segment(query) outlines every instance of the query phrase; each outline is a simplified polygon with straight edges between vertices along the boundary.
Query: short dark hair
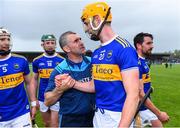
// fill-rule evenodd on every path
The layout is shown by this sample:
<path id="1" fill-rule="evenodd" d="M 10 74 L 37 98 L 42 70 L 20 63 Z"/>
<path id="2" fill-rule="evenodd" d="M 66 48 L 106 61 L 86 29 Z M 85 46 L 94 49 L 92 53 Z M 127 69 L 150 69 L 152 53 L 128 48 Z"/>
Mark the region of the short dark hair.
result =
<path id="1" fill-rule="evenodd" d="M 144 41 L 144 37 L 151 37 L 149 38 L 153 39 L 153 35 L 149 33 L 144 33 L 142 32 L 138 34 L 134 37 L 134 45 L 137 50 L 137 44 L 142 44 Z"/>
<path id="2" fill-rule="evenodd" d="M 77 33 L 70 31 L 66 31 L 68 32 L 64 32 L 60 37 L 59 40 L 59 44 L 62 50 L 64 49 L 62 48 L 66 45 L 67 45 L 68 42 L 67 37 L 67 36 L 71 34 L 75 34 Z"/>

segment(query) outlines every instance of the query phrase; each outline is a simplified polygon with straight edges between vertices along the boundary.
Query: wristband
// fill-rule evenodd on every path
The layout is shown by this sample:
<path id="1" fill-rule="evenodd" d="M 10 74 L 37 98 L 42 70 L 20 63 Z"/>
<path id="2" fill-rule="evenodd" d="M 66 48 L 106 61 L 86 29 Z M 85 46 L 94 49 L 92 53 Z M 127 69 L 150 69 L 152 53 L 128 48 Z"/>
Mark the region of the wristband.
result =
<path id="1" fill-rule="evenodd" d="M 31 104 L 32 107 L 35 107 L 37 105 L 36 102 L 37 101 L 32 101 Z"/>

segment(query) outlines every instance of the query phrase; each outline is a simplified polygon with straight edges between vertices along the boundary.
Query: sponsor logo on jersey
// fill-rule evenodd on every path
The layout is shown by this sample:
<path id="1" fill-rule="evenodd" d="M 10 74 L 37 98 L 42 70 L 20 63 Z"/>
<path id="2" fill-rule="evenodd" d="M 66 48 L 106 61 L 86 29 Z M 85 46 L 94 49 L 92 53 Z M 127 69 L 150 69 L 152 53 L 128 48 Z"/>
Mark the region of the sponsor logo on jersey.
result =
<path id="1" fill-rule="evenodd" d="M 13 88 L 17 86 L 23 82 L 24 80 L 23 73 L 21 72 L 19 73 L 9 75 L 3 76 L 0 77 L 0 90 L 11 88 Z"/>
<path id="2" fill-rule="evenodd" d="M 54 69 L 40 69 L 38 70 L 39 74 L 39 77 L 42 78 L 49 78 L 51 73 L 53 70 Z"/>
<path id="3" fill-rule="evenodd" d="M 121 80 L 122 82 L 122 79 L 119 67 L 118 65 L 108 64 L 93 64 L 93 69 L 92 67 L 93 73 L 93 75 L 94 79 L 98 80 L 107 81 L 114 81 Z"/>
<path id="4" fill-rule="evenodd" d="M 149 73 L 145 74 L 143 74 L 142 77 L 144 83 L 148 83 L 151 82 L 151 78 Z"/>
<path id="5" fill-rule="evenodd" d="M 39 63 L 39 66 L 44 66 L 46 64 L 44 63 Z"/>

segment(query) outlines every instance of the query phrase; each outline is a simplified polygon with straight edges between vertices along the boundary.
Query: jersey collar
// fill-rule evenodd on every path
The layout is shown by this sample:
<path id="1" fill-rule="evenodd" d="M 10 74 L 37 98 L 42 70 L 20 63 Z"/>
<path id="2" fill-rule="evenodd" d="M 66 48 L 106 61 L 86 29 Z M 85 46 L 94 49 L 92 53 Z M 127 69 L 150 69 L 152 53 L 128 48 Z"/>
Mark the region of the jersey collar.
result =
<path id="1" fill-rule="evenodd" d="M 101 44 L 101 46 L 105 46 L 112 42 L 117 36 L 118 38 L 118 35 L 115 35 L 113 38 L 106 42 Z"/>
<path id="2" fill-rule="evenodd" d="M 58 55 L 56 54 L 58 53 L 53 54 L 55 55 L 49 56 L 44 53 L 43 52 L 43 56 L 47 57 L 48 58 L 52 58 Z"/>
<path id="3" fill-rule="evenodd" d="M 0 61 L 4 61 L 9 59 L 11 56 L 11 52 L 6 58 L 2 59 L 0 59 Z"/>

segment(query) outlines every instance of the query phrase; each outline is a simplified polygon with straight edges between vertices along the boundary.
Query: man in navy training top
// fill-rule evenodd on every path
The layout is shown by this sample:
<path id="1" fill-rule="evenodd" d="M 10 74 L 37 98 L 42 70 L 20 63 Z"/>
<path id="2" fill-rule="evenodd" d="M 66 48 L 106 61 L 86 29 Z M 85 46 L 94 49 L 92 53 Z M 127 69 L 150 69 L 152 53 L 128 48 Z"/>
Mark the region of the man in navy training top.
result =
<path id="1" fill-rule="evenodd" d="M 85 82 L 87 82 L 91 80 L 91 61 L 89 57 L 84 56 L 85 50 L 84 44 L 83 43 L 80 37 L 75 33 L 70 31 L 66 31 L 68 32 L 63 33 L 60 38 L 59 43 L 64 52 L 67 54 L 67 58 L 62 62 L 58 65 L 52 73 L 50 77 L 49 83 L 45 94 L 45 104 L 48 106 L 53 104 L 57 101 L 61 102 L 60 103 L 59 119 L 60 127 L 92 127 L 93 125 L 92 120 L 93 122 L 94 108 L 94 94 L 82 92 L 78 90 L 72 88 L 72 89 L 67 90 L 68 88 L 55 87 L 55 78 L 59 74 L 68 74 L 73 78 L 78 81 Z"/>

